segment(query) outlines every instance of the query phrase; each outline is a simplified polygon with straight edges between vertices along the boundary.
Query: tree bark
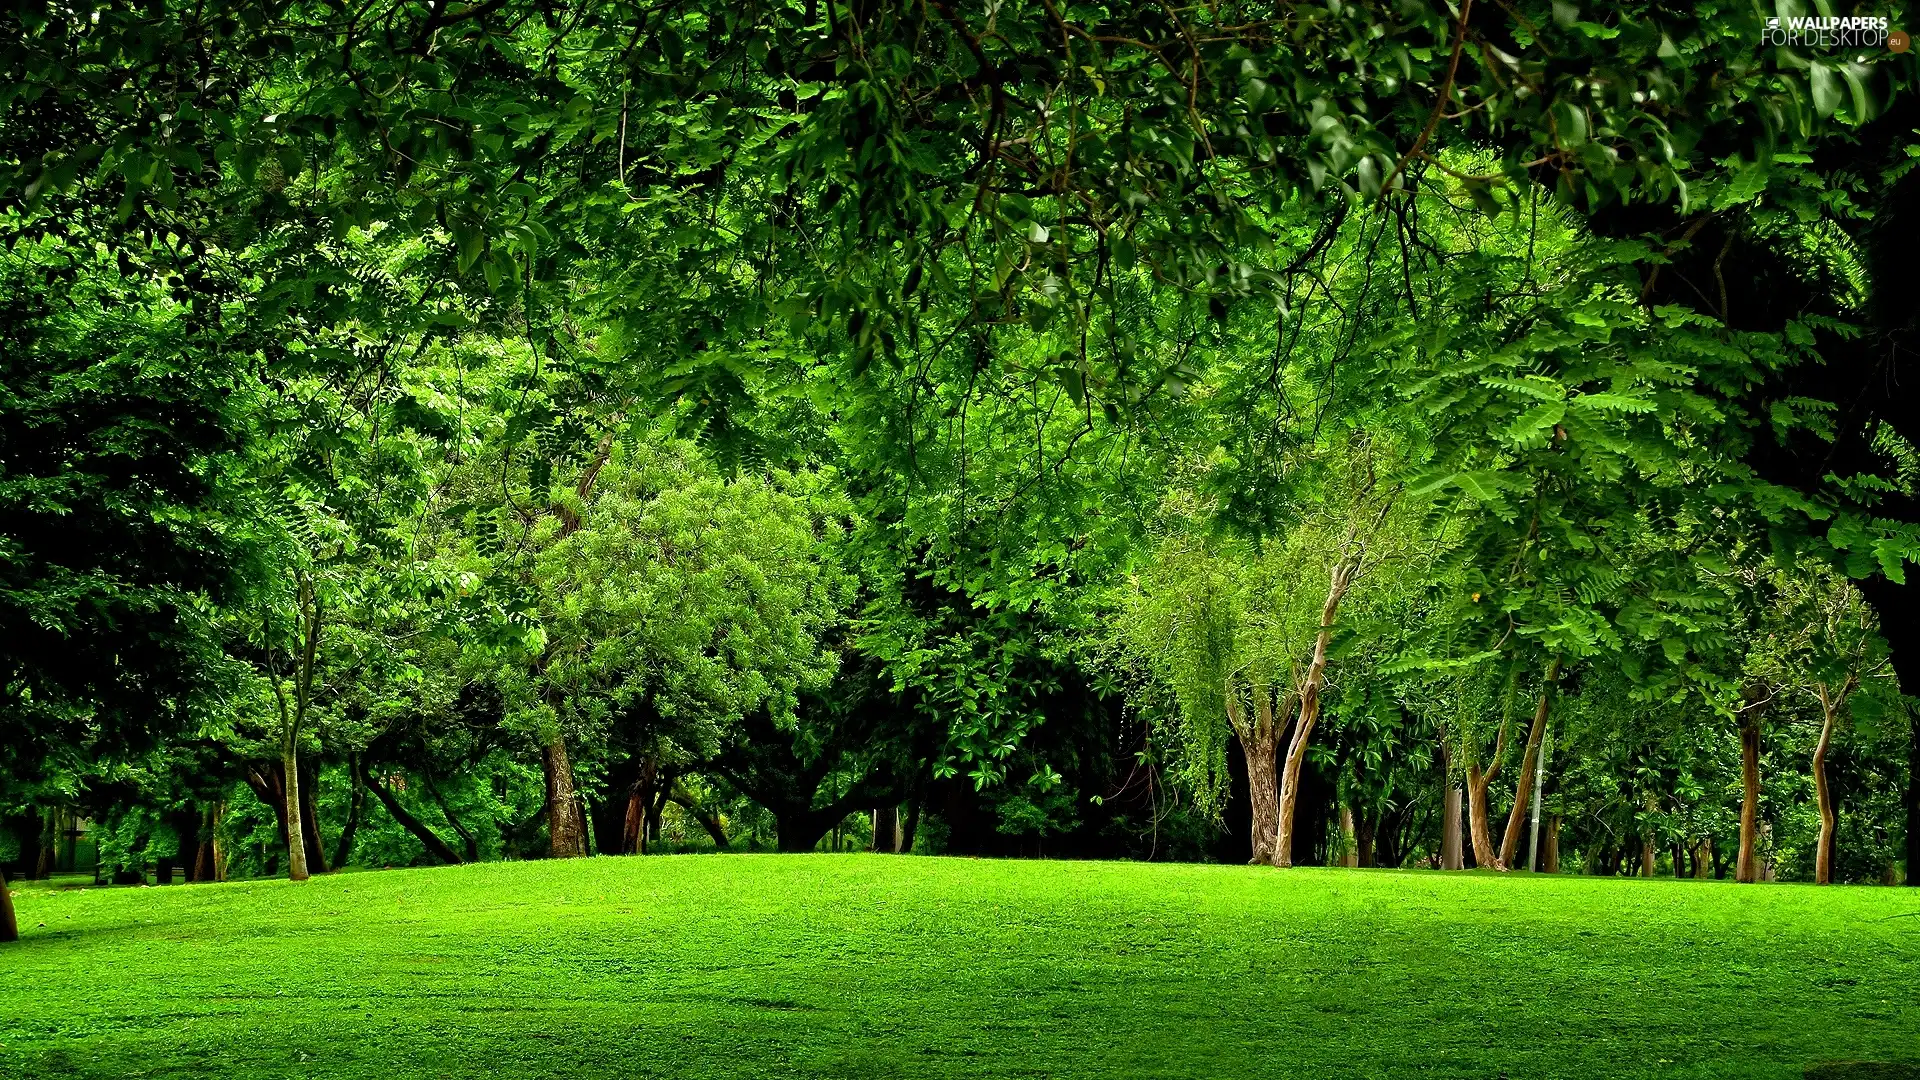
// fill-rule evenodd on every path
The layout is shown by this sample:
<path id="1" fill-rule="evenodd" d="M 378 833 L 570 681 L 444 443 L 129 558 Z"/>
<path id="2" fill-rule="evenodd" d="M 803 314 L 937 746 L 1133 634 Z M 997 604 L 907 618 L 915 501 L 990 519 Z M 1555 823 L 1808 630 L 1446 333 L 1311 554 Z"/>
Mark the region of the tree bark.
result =
<path id="1" fill-rule="evenodd" d="M 1742 883 L 1756 883 L 1759 879 L 1757 855 L 1759 799 L 1760 795 L 1759 759 L 1761 746 L 1760 713 L 1765 704 L 1751 701 L 1743 712 L 1741 728 L 1743 792 L 1740 825 L 1739 848 L 1735 880 Z"/>
<path id="2" fill-rule="evenodd" d="M 4 869 L 0 869 L 0 942 L 16 942 L 19 936 L 16 915 Z"/>
<path id="3" fill-rule="evenodd" d="M 1826 773 L 1826 762 L 1840 706 L 1845 700 L 1844 691 L 1834 694 L 1824 682 L 1816 687 L 1823 709 L 1822 729 L 1812 758 L 1811 767 L 1821 824 L 1816 849 L 1815 880 L 1817 884 L 1831 884 L 1837 814 Z"/>
<path id="4" fill-rule="evenodd" d="M 901 853 L 911 853 L 913 848 L 916 833 L 922 811 L 921 801 L 917 798 L 910 801 L 907 815 L 901 838 Z"/>
<path id="5" fill-rule="evenodd" d="M 453 865 L 461 862 L 459 855 L 440 837 L 402 806 L 392 792 L 376 780 L 370 769 L 363 760 L 360 764 L 362 784 L 373 793 L 393 819 L 423 844 L 429 854 L 444 864 Z"/>
<path id="6" fill-rule="evenodd" d="M 1448 783 L 1444 791 L 1441 854 L 1441 870 L 1460 870 L 1464 868 L 1462 825 L 1462 792 L 1459 786 Z"/>
<path id="7" fill-rule="evenodd" d="M 878 853 L 897 853 L 899 849 L 899 814 L 897 806 L 874 808 L 871 815 L 872 833 L 871 851 Z"/>
<path id="8" fill-rule="evenodd" d="M 1494 847 L 1490 825 L 1489 786 L 1499 771 L 1499 763 L 1497 759 L 1492 766 L 1483 772 L 1477 762 L 1469 761 L 1467 768 L 1467 789 L 1470 838 L 1477 867 L 1501 870 L 1507 869 Z"/>
<path id="9" fill-rule="evenodd" d="M 350 860 L 357 831 L 363 810 L 365 790 L 358 780 L 358 769 L 353 765 L 356 755 L 349 755 L 348 776 L 350 794 L 347 818 L 337 842 L 333 862 L 335 868 L 345 867 Z"/>
<path id="10" fill-rule="evenodd" d="M 1281 779 L 1279 825 L 1272 864 L 1283 869 L 1292 865 L 1293 828 L 1297 809 L 1301 772 L 1312 732 L 1320 711 L 1321 692 L 1324 684 L 1331 635 L 1338 609 L 1359 569 L 1360 559 L 1349 555 L 1337 562 L 1331 571 L 1328 595 L 1324 604 L 1308 670 L 1299 691 L 1299 713 L 1290 742 Z"/>
<path id="11" fill-rule="evenodd" d="M 1549 663 L 1517 778 L 1514 801 L 1500 849 L 1499 862 L 1502 867 L 1514 867 L 1519 844 L 1524 833 L 1527 814 L 1533 793 L 1536 765 L 1547 724 L 1552 686 L 1560 664 L 1559 658 L 1555 657 Z"/>
<path id="12" fill-rule="evenodd" d="M 1377 820 L 1376 816 L 1362 813 L 1355 818 L 1355 851 L 1358 868 L 1374 868 L 1376 864 L 1376 840 Z"/>
<path id="13" fill-rule="evenodd" d="M 700 808 L 691 798 L 681 791 L 676 790 L 669 793 L 668 800 L 681 807 L 701 824 L 715 844 L 716 850 L 725 851 L 729 849 L 729 840 L 718 817 Z"/>
<path id="14" fill-rule="evenodd" d="M 1339 809 L 1339 818 L 1341 834 L 1341 846 L 1340 865 L 1347 868 L 1355 868 L 1359 867 L 1357 829 L 1353 812 L 1350 806 L 1342 804 Z"/>
<path id="15" fill-rule="evenodd" d="M 1554 813 L 1548 820 L 1548 826 L 1542 842 L 1542 851 L 1540 872 L 1551 874 L 1560 873 L 1559 842 L 1562 816 Z"/>
<path id="16" fill-rule="evenodd" d="M 1909 776 L 1904 800 L 1906 824 L 1905 851 L 1905 884 L 1910 887 L 1920 887 L 1920 719 L 1910 718 L 1909 755 L 1908 760 Z"/>
<path id="17" fill-rule="evenodd" d="M 578 857 L 584 854 L 583 834 L 584 830 L 564 734 L 556 731 L 543 748 L 543 764 L 546 777 L 546 800 L 550 842 L 549 855 L 554 858 Z"/>
<path id="18" fill-rule="evenodd" d="M 282 735 L 282 748 L 283 790 L 285 806 L 284 819 L 288 824 L 286 831 L 288 854 L 288 880 L 293 881 L 304 881 L 310 878 L 307 863 L 303 808 L 300 797 L 300 783 L 297 740 L 297 732 L 289 731 Z"/>
<path id="19" fill-rule="evenodd" d="M 1701 838 L 1695 842 L 1692 853 L 1692 877 L 1697 880 L 1704 880 L 1710 877 L 1712 868 L 1711 843 L 1707 838 Z"/>
<path id="20" fill-rule="evenodd" d="M 302 777 L 300 797 L 302 827 L 309 871 L 326 874 L 330 869 L 325 856 L 325 847 L 322 839 L 316 804 L 316 794 L 318 786 L 318 776 Z"/>
<path id="21" fill-rule="evenodd" d="M 1248 770 L 1251 817 L 1251 847 L 1250 864 L 1267 864 L 1271 862 L 1280 827 L 1280 796 L 1276 761 L 1280 736 L 1270 687 L 1263 684 L 1253 686 L 1254 719 L 1249 725 L 1233 677 L 1229 676 L 1225 688 L 1225 703 L 1231 727 L 1240 743 Z"/>

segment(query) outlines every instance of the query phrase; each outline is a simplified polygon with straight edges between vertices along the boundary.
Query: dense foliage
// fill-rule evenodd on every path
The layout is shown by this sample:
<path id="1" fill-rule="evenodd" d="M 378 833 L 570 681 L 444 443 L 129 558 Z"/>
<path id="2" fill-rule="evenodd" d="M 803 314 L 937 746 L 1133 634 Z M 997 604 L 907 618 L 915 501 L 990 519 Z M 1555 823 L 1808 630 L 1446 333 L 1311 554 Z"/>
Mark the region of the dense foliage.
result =
<path id="1" fill-rule="evenodd" d="M 1920 639 L 1905 570 L 1920 554 L 1920 444 L 1898 375 L 1914 329 L 1897 248 L 1920 217 L 1920 129 L 1913 56 L 1763 46 L 1759 8 L 1555 3 L 1099 6 L 861 2 L 261 4 L 222 1 L 88 9 L 27 3 L 0 14 L 0 507 L 3 854 L 28 875 L 63 864 L 61 823 L 90 820 L 103 873 L 195 877 L 715 845 L 1419 864 L 1880 880 L 1920 874 L 1920 734 L 1895 676 L 1920 680 Z"/>

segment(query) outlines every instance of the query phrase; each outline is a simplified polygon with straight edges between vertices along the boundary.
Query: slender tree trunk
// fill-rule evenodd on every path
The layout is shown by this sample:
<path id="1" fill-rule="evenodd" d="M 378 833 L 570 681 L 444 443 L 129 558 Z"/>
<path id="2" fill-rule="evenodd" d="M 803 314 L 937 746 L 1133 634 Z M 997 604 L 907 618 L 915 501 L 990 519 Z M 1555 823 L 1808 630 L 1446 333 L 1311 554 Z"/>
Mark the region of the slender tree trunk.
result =
<path id="1" fill-rule="evenodd" d="M 1556 657 L 1549 663 L 1516 782 L 1516 792 L 1499 853 L 1500 866 L 1514 867 L 1519 844 L 1524 833 L 1529 806 L 1533 793 L 1537 761 L 1546 729 L 1553 681 L 1557 676 L 1560 660 Z"/>
<path id="2" fill-rule="evenodd" d="M 709 834 L 719 852 L 729 849 L 729 840 L 720 821 L 717 816 L 702 809 L 687 795 L 679 791 L 673 791 L 668 800 L 682 807 L 688 814 L 696 819 Z"/>
<path id="3" fill-rule="evenodd" d="M 1742 751 L 1742 779 L 1743 789 L 1736 880 L 1742 883 L 1756 883 L 1759 879 L 1757 852 L 1760 785 L 1759 765 L 1761 733 L 1759 711 L 1763 706 L 1750 704 L 1742 717 L 1741 733 Z"/>
<path id="4" fill-rule="evenodd" d="M 224 882 L 228 877 L 226 845 L 221 833 L 221 829 L 225 814 L 225 804 L 223 799 L 216 803 L 213 812 L 210 844 L 213 867 L 213 881 Z"/>
<path id="5" fill-rule="evenodd" d="M 9 887 L 4 869 L 0 869 L 0 942 L 13 942 L 18 940 L 19 935 L 16 915 Z"/>
<path id="6" fill-rule="evenodd" d="M 1554 814 L 1549 817 L 1547 830 L 1543 839 L 1543 846 L 1541 873 L 1556 874 L 1560 872 L 1559 841 L 1562 819 L 1562 815 Z"/>
<path id="7" fill-rule="evenodd" d="M 1824 682 L 1817 687 L 1823 709 L 1823 721 L 1820 735 L 1812 758 L 1811 767 L 1820 819 L 1820 827 L 1816 851 L 1815 879 L 1817 884 L 1831 884 L 1837 814 L 1826 773 L 1826 763 L 1839 708 L 1844 698 L 1831 692 Z"/>
<path id="8" fill-rule="evenodd" d="M 316 804 L 317 776 L 302 777 L 299 796 L 301 811 L 300 819 L 305 839 L 308 867 L 311 872 L 326 873 L 330 870 L 325 857 L 325 847 L 322 839 Z"/>
<path id="9" fill-rule="evenodd" d="M 549 855 L 554 858 L 578 857 L 584 854 L 583 834 L 584 830 L 564 734 L 556 731 L 543 748 L 543 764 L 546 775 L 546 798 L 550 840 Z"/>
<path id="10" fill-rule="evenodd" d="M 348 778 L 350 793 L 348 814 L 335 849 L 333 865 L 336 869 L 347 865 L 352 855 L 354 842 L 363 810 L 365 789 L 358 781 L 358 770 L 354 765 L 355 755 L 349 755 Z"/>
<path id="11" fill-rule="evenodd" d="M 310 878 L 307 863 L 305 830 L 303 826 L 297 741 L 297 732 L 289 731 L 282 735 L 283 786 L 288 857 L 288 878 L 292 881 L 304 881 Z"/>
<path id="12" fill-rule="evenodd" d="M 1363 813 L 1355 817 L 1355 851 L 1358 868 L 1374 868 L 1376 864 L 1376 833 L 1378 821 L 1375 816 Z"/>
<path id="13" fill-rule="evenodd" d="M 1920 718 L 1910 718 L 1910 729 L 1908 755 L 1909 776 L 1905 794 L 1905 884 L 1910 887 L 1920 887 Z"/>
<path id="14" fill-rule="evenodd" d="M 1461 870 L 1464 865 L 1462 849 L 1463 845 L 1462 826 L 1463 805 L 1462 792 L 1459 786 L 1448 783 L 1443 794 L 1441 865 L 1442 870 Z"/>
<path id="15" fill-rule="evenodd" d="M 440 837 L 401 805 L 395 795 L 377 780 L 363 760 L 360 764 L 362 784 L 373 793 L 393 819 L 423 844 L 429 854 L 444 864 L 453 865 L 461 862 L 459 855 Z"/>
<path id="16" fill-rule="evenodd" d="M 1293 830 L 1297 812 L 1301 773 L 1312 732 L 1320 712 L 1321 694 L 1325 679 L 1331 634 L 1339 608 L 1359 568 L 1359 559 L 1347 556 L 1336 563 L 1331 572 L 1329 590 L 1323 609 L 1308 670 L 1299 692 L 1299 712 L 1287 753 L 1281 779 L 1279 828 L 1272 864 L 1283 869 L 1292 865 Z"/>

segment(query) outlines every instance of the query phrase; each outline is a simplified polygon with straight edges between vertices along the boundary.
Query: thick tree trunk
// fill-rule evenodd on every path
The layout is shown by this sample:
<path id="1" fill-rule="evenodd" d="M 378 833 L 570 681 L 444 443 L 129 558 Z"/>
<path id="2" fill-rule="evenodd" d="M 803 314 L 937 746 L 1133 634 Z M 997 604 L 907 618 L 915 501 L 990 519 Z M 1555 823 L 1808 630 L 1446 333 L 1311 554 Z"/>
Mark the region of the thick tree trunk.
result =
<path id="1" fill-rule="evenodd" d="M 546 783 L 546 804 L 550 838 L 549 855 L 554 858 L 578 857 L 584 854 L 584 827 L 564 734 L 556 731 L 543 748 L 542 754 Z"/>
<path id="2" fill-rule="evenodd" d="M 394 794 L 378 781 L 364 761 L 360 763 L 362 785 L 371 791 L 393 819 L 423 844 L 429 854 L 444 864 L 453 865 L 461 862 L 459 855 L 440 837 L 401 805 Z"/>
<path id="3" fill-rule="evenodd" d="M 1441 870 L 1459 870 L 1464 868 L 1462 826 L 1463 804 L 1461 788 L 1450 783 L 1445 788 L 1443 798 L 1441 860 Z"/>
<path id="4" fill-rule="evenodd" d="M 1273 861 L 1276 842 L 1280 831 L 1280 800 L 1277 767 L 1277 738 L 1271 730 L 1264 735 L 1256 730 L 1251 739 L 1243 741 L 1242 747 L 1249 773 L 1249 794 L 1251 806 L 1251 863 L 1265 865 Z"/>
<path id="5" fill-rule="evenodd" d="M 19 936 L 16 915 L 4 869 L 0 869 L 0 942 L 16 942 Z"/>
<path id="6" fill-rule="evenodd" d="M 899 849 L 899 814 L 897 806 L 874 808 L 871 814 L 872 838 L 870 850 L 876 853 L 897 853 Z"/>
<path id="7" fill-rule="evenodd" d="M 1692 853 L 1692 876 L 1697 880 L 1704 880 L 1710 877 L 1712 866 L 1711 844 L 1709 839 L 1701 838 L 1695 842 Z"/>
<path id="8" fill-rule="evenodd" d="M 1556 814 L 1549 817 L 1547 829 L 1542 843 L 1541 872 L 1551 874 L 1560 873 L 1559 844 L 1562 816 Z"/>
<path id="9" fill-rule="evenodd" d="M 1533 794 L 1536 766 L 1547 723 L 1553 681 L 1557 676 L 1560 660 L 1556 657 L 1549 663 L 1516 782 L 1516 792 L 1499 853 L 1499 863 L 1504 867 L 1514 867 L 1519 844 L 1524 833 L 1527 815 Z"/>
<path id="10" fill-rule="evenodd" d="M 1826 764 L 1839 707 L 1844 698 L 1830 693 L 1823 683 L 1818 689 L 1823 708 L 1823 723 L 1811 764 L 1820 821 L 1816 852 L 1815 879 L 1817 884 L 1831 884 L 1837 814 L 1826 774 Z"/>
<path id="11" fill-rule="evenodd" d="M 297 736 L 290 731 L 282 736 L 282 781 L 285 807 L 283 820 L 288 823 L 286 834 L 288 853 L 288 877 L 290 881 L 306 881 L 309 876 L 307 857 L 298 757 Z"/>
<path id="12" fill-rule="evenodd" d="M 916 833 L 922 811 L 921 801 L 917 798 L 909 802 L 908 812 L 901 836 L 901 853 L 912 853 Z"/>
<path id="13" fill-rule="evenodd" d="M 1477 762 L 1469 761 L 1467 768 L 1467 789 L 1470 838 L 1477 867 L 1506 870 L 1494 847 L 1490 826 L 1489 785 L 1499 770 L 1497 760 L 1493 768 L 1483 773 Z"/>
<path id="14" fill-rule="evenodd" d="M 1241 747 L 1248 771 L 1251 816 L 1250 833 L 1250 864 L 1263 865 L 1273 862 L 1275 845 L 1280 832 L 1280 787 L 1277 769 L 1277 757 L 1280 734 L 1270 687 L 1263 684 L 1251 687 L 1254 709 L 1253 722 L 1248 722 L 1233 678 L 1229 676 L 1225 688 L 1225 704 L 1231 727 Z"/>
<path id="15" fill-rule="evenodd" d="M 1376 864 L 1376 838 L 1377 820 L 1374 816 L 1362 813 L 1355 818 L 1355 851 L 1358 868 L 1374 868 Z"/>
<path id="16" fill-rule="evenodd" d="M 1757 853 L 1760 786 L 1759 764 L 1760 748 L 1760 705 L 1750 704 L 1743 714 L 1741 728 L 1743 789 L 1736 880 L 1742 883 L 1756 883 L 1759 879 Z"/>
<path id="17" fill-rule="evenodd" d="M 1348 868 L 1355 868 L 1359 867 L 1357 828 L 1354 815 L 1350 806 L 1343 804 L 1339 807 L 1340 847 L 1340 866 Z"/>

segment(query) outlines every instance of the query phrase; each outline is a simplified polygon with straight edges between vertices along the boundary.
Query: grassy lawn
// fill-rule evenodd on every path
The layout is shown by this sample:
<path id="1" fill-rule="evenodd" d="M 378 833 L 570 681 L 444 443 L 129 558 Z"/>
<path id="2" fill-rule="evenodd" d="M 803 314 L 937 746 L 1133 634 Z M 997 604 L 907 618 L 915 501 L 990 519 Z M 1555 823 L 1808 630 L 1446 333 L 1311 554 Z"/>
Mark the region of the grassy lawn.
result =
<path id="1" fill-rule="evenodd" d="M 47 1077 L 933 1077 L 1798 1077 L 1819 1062 L 1920 1062 L 1920 915 L 1916 891 L 1398 872 L 811 855 L 601 859 L 339 874 L 296 887 L 282 882 L 62 891 L 17 887 L 23 942 L 0 950 L 0 1078 Z M 1816 1077 L 1920 1076 L 1920 1071 L 1856 1066 L 1816 1069 Z"/>

